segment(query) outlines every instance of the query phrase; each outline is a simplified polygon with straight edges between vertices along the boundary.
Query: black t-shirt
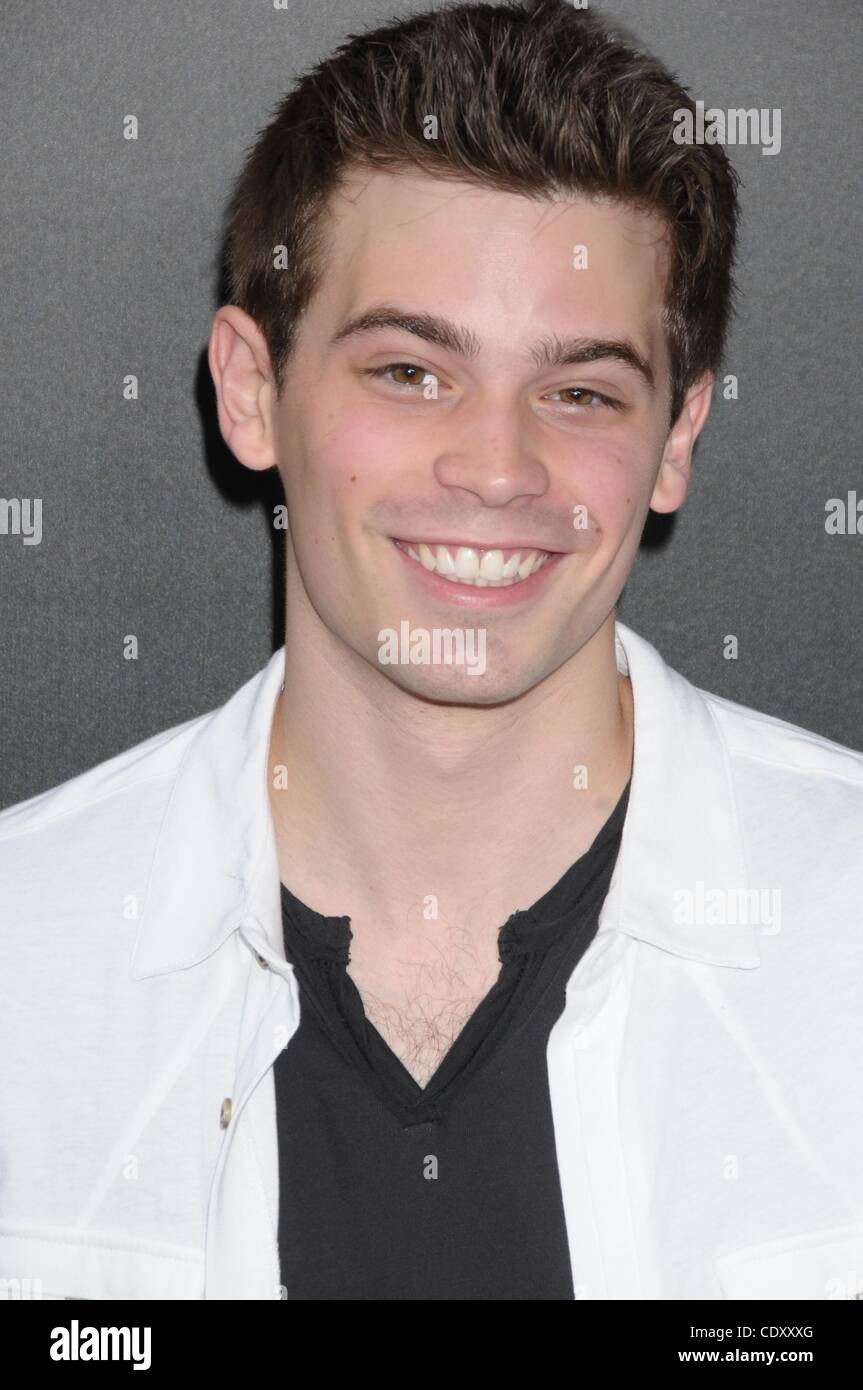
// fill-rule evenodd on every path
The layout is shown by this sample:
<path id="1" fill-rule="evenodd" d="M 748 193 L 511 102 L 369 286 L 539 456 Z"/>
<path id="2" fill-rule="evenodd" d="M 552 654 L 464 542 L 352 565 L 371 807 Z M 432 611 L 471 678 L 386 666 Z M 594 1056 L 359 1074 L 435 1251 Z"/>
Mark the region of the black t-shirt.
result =
<path id="1" fill-rule="evenodd" d="M 300 994 L 301 1024 L 274 1066 L 280 1174 L 279 1243 L 281 1278 L 290 1300 L 571 1300 L 574 1296 L 554 1140 L 546 1061 L 548 1034 L 564 1008 L 566 983 L 595 933 L 619 848 L 630 785 L 589 849 L 531 909 L 515 912 L 499 930 L 500 973 L 424 1088 L 417 1083 L 366 1016 L 358 990 L 346 971 L 351 939 L 349 917 L 323 917 L 281 886 L 285 951 L 295 968 Z"/>

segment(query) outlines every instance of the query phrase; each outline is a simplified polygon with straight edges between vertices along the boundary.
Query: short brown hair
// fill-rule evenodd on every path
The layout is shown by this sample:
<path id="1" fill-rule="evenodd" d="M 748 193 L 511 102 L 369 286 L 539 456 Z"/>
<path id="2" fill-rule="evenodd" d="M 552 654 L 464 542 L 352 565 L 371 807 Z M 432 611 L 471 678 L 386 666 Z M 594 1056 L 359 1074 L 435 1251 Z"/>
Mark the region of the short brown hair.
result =
<path id="1" fill-rule="evenodd" d="M 675 110 L 694 110 L 694 102 L 669 71 L 598 14 L 575 9 L 565 0 L 519 4 L 453 4 L 354 36 L 301 78 L 256 139 L 237 183 L 230 211 L 226 251 L 229 298 L 256 319 L 266 339 L 280 393 L 299 321 L 326 271 L 322 217 L 327 199 L 352 165 L 398 172 L 412 169 L 530 197 L 603 195 L 661 215 L 670 231 L 665 320 L 671 364 L 671 420 L 677 419 L 687 389 L 705 372 L 718 370 L 732 307 L 734 254 L 738 216 L 737 177 L 721 145 L 674 143 Z M 436 139 L 425 139 L 424 123 L 431 114 L 437 119 Z M 287 268 L 274 266 L 277 246 L 286 247 Z"/>

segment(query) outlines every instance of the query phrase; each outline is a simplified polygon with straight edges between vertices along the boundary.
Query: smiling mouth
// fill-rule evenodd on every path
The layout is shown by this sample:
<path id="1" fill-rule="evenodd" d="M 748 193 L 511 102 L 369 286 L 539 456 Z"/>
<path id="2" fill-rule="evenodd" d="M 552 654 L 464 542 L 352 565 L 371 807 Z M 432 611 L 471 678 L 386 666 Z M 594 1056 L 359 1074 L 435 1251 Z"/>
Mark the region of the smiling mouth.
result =
<path id="1" fill-rule="evenodd" d="M 507 587 L 521 583 L 545 565 L 555 552 L 527 548 L 486 548 L 411 541 L 393 537 L 394 544 L 426 570 L 450 581 L 476 587 Z"/>

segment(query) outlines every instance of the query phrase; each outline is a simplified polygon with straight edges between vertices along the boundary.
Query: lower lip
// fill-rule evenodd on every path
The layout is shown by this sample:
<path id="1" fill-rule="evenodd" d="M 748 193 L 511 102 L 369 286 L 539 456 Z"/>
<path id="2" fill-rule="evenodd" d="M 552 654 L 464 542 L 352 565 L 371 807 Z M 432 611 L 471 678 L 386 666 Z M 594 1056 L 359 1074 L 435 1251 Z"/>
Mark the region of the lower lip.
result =
<path id="1" fill-rule="evenodd" d="M 421 563 L 414 560 L 392 540 L 393 549 L 413 574 L 414 582 L 419 584 L 432 596 L 454 605 L 470 609 L 507 608 L 517 606 L 535 596 L 564 557 L 563 553 L 555 553 L 537 570 L 526 579 L 505 587 L 478 587 L 445 579 L 435 572 L 427 570 Z"/>

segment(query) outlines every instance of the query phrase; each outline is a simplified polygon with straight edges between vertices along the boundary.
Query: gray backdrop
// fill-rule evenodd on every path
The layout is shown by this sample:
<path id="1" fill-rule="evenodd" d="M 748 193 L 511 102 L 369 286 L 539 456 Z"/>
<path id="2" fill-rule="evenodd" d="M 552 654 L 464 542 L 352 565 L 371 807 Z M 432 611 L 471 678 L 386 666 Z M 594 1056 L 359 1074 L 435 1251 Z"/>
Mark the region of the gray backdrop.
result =
<path id="1" fill-rule="evenodd" d="M 278 482 L 240 469 L 218 439 L 204 352 L 218 291 L 224 208 L 244 152 L 293 78 L 351 32 L 429 6 L 367 0 L 292 0 L 286 13 L 267 0 L 156 0 L 40 6 L 6 1 L 2 23 L 4 414 L 0 497 L 42 498 L 42 543 L 1 533 L 0 803 L 10 804 L 62 781 L 162 729 L 218 705 L 262 665 L 282 639 L 281 557 L 269 520 Z M 719 399 L 697 453 L 691 496 L 677 518 L 649 526 L 619 614 L 696 684 L 859 748 L 863 745 L 862 534 L 827 535 L 824 504 L 863 486 L 857 427 L 861 397 L 858 341 L 860 157 L 858 82 L 863 8 L 858 0 L 609 0 L 604 8 L 655 50 L 707 106 L 782 109 L 782 151 L 769 157 L 756 145 L 728 149 L 744 181 L 739 305 L 726 368 L 739 379 L 739 399 Z M 122 378 L 131 371 L 140 377 L 140 400 L 122 400 Z M 130 111 L 140 118 L 140 139 L 122 139 L 122 119 Z M 122 660 L 122 638 L 133 632 L 140 642 L 140 660 Z M 722 659 L 726 633 L 739 637 L 739 660 Z"/>

